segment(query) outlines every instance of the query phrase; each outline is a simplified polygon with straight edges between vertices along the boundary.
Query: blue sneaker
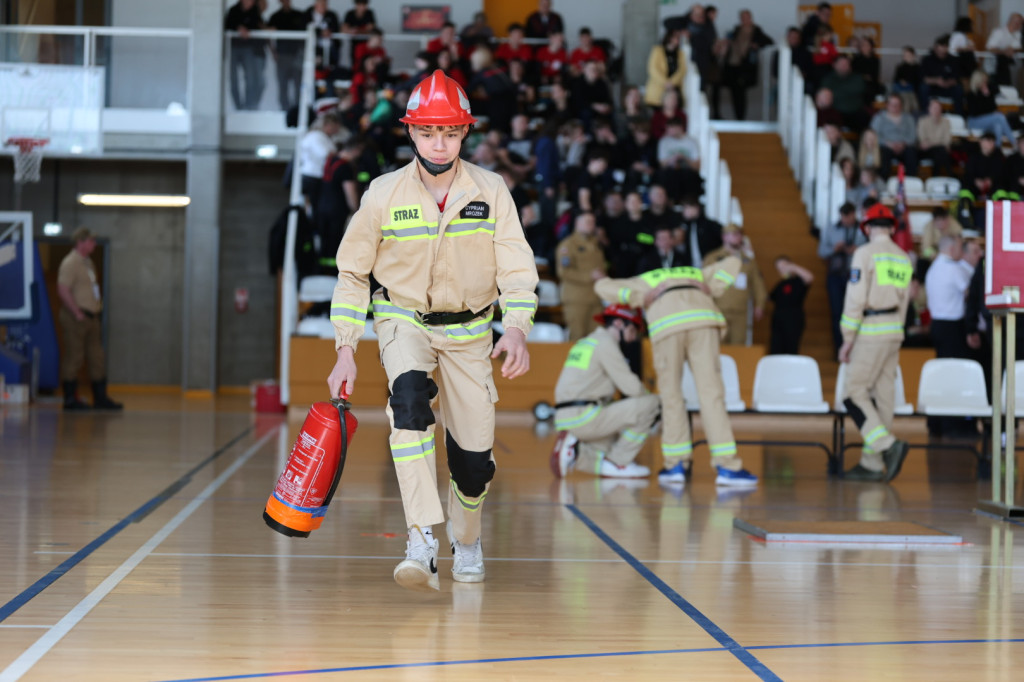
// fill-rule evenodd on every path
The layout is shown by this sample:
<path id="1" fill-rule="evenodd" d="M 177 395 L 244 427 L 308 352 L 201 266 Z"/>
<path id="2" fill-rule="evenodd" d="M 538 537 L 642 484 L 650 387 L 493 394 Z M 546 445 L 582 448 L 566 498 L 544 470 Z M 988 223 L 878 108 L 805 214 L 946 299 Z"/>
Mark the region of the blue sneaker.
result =
<path id="1" fill-rule="evenodd" d="M 664 467 L 659 471 L 658 476 L 659 482 L 666 483 L 685 483 L 690 474 L 690 468 L 687 462 L 681 461 L 670 469 Z"/>
<path id="2" fill-rule="evenodd" d="M 716 485 L 736 487 L 756 487 L 758 483 L 758 477 L 752 474 L 745 469 L 734 471 L 719 466 L 716 467 L 718 474 L 716 480 Z"/>

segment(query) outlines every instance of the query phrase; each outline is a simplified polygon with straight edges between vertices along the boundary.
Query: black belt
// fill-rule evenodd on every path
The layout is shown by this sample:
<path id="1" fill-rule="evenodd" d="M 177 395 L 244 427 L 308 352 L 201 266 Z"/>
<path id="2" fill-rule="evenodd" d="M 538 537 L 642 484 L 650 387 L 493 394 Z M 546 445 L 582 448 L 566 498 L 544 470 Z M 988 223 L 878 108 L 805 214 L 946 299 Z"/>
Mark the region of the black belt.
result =
<path id="1" fill-rule="evenodd" d="M 573 407 L 580 407 L 597 405 L 601 402 L 594 400 L 574 400 L 558 403 L 555 405 L 555 409 L 559 409 Z"/>
<path id="2" fill-rule="evenodd" d="M 865 309 L 863 313 L 865 317 L 889 314 L 893 314 L 898 312 L 898 308 L 893 306 L 892 308 L 882 309 Z"/>
<path id="3" fill-rule="evenodd" d="M 701 287 L 694 285 L 686 284 L 684 285 L 676 285 L 666 288 L 662 292 L 655 300 L 661 296 L 669 292 L 669 291 L 687 289 L 692 289 L 699 290 Z"/>
<path id="4" fill-rule="evenodd" d="M 483 311 L 475 312 L 468 310 L 457 312 L 440 312 L 416 313 L 422 323 L 429 326 L 434 325 L 438 325 L 461 324 L 482 316 L 487 312 L 486 307 Z"/>

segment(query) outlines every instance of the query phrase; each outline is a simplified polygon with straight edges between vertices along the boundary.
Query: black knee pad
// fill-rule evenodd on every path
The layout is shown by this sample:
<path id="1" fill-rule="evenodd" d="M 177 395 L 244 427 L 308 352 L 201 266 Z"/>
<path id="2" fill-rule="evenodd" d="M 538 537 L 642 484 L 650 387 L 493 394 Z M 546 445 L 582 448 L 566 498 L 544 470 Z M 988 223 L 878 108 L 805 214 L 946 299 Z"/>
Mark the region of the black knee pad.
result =
<path id="1" fill-rule="evenodd" d="M 863 412 L 850 398 L 846 398 L 843 403 L 858 429 L 860 429 L 866 420 L 866 418 Z"/>
<path id="2" fill-rule="evenodd" d="M 495 471 L 494 462 L 490 460 L 491 455 L 490 451 L 477 452 L 465 450 L 458 445 L 449 431 L 446 431 L 446 441 L 448 464 L 452 479 L 461 493 L 468 497 L 478 497 L 484 493 L 487 483 L 493 479 Z"/>
<path id="3" fill-rule="evenodd" d="M 429 402 L 438 394 L 437 384 L 424 372 L 416 370 L 404 373 L 394 380 L 392 387 L 392 394 L 389 401 L 393 414 L 394 428 L 417 431 L 424 431 L 436 421 Z"/>

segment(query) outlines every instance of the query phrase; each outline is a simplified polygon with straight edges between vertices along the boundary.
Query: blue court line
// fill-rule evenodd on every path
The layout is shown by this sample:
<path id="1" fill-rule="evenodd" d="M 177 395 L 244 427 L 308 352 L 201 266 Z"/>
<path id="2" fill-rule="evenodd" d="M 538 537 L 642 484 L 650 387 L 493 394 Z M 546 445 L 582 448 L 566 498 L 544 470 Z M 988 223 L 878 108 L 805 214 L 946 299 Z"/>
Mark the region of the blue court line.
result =
<path id="1" fill-rule="evenodd" d="M 663 581 L 648 568 L 609 536 L 593 521 L 572 503 L 565 506 L 597 536 L 635 570 L 678 607 L 698 625 L 738 659 L 764 682 L 783 682 L 780 678 L 694 606 Z"/>
<path id="2" fill-rule="evenodd" d="M 700 648 L 592 653 L 548 655 L 478 659 L 371 665 L 300 670 L 167 680 L 161 682 L 225 682 L 235 680 L 258 679 L 305 675 L 397 669 L 440 667 L 463 665 L 602 658 L 650 655 L 721 652 L 728 651 L 724 646 Z M 902 645 L 1024 643 L 1024 639 L 963 639 L 959 640 L 923 640 L 832 643 L 752 646 L 747 649 L 770 650 Z"/>
<path id="3" fill-rule="evenodd" d="M 0 607 L 0 623 L 7 619 L 32 599 L 41 593 L 74 567 L 115 536 L 130 524 L 139 523 L 188 484 L 196 473 L 217 459 L 249 433 L 255 427 L 249 426 L 183 475 L 173 483 L 71 556 L 12 599 Z"/>

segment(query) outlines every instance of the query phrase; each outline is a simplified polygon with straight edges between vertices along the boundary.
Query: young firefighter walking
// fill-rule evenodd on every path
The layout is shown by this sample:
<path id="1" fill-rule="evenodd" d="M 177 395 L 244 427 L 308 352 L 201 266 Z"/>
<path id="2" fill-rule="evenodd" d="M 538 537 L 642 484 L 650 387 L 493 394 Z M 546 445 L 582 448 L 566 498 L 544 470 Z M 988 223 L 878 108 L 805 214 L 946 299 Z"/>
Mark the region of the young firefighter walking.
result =
<path id="1" fill-rule="evenodd" d="M 556 447 L 557 474 L 562 478 L 578 464 L 580 469 L 604 477 L 631 478 L 649 476 L 650 470 L 634 461 L 658 421 L 661 406 L 658 396 L 647 393 L 641 379 L 633 373 L 619 343 L 635 341 L 643 325 L 642 312 L 615 303 L 594 317 L 601 326 L 572 346 L 555 388 L 556 428 L 561 432 Z M 625 397 L 614 401 L 616 389 Z"/>
<path id="2" fill-rule="evenodd" d="M 743 468 L 725 406 L 724 389 L 718 357 L 720 339 L 726 324 L 725 319 L 711 299 L 733 284 L 741 266 L 739 258 L 729 256 L 703 269 L 688 266 L 657 269 L 629 279 L 601 279 L 594 287 L 601 299 L 644 308 L 651 340 L 663 421 L 662 448 L 664 467 L 659 473 L 659 482 L 669 485 L 682 485 L 688 477 L 693 448 L 682 388 L 684 362 L 689 362 L 698 390 L 701 418 L 717 473 L 716 485 L 739 487 L 755 487 L 758 478 Z"/>
<path id="3" fill-rule="evenodd" d="M 853 255 L 841 322 L 843 342 L 838 355 L 839 361 L 848 364 L 844 405 L 865 439 L 860 462 L 844 474 L 847 480 L 889 482 L 898 474 L 909 449 L 907 442 L 895 438 L 891 432 L 894 417 L 895 383 L 900 348 L 904 335 L 903 325 L 909 303 L 909 290 L 913 269 L 907 254 L 891 240 L 895 220 L 892 212 L 882 204 L 875 204 L 867 209 L 862 227 L 870 242 L 857 248 Z"/>
<path id="4" fill-rule="evenodd" d="M 433 399 L 438 396 L 450 472 L 447 500 L 447 536 L 454 555 L 453 578 L 461 582 L 482 582 L 485 575 L 480 536 L 482 506 L 495 470 L 493 452 L 495 388 L 490 360 L 506 352 L 501 374 L 511 380 L 530 369 L 526 341 L 536 309 L 537 272 L 510 194 L 500 176 L 458 159 L 462 144 L 473 122 L 467 97 L 455 82 L 438 69 L 413 90 L 403 119 L 417 160 L 372 182 L 352 218 L 337 254 L 339 277 L 332 302 L 338 360 L 327 380 L 332 397 L 354 389 L 356 374 L 354 354 L 371 300 L 382 364 L 387 374 L 391 395 L 386 410 L 392 427 L 390 445 L 402 497 L 408 531 L 406 558 L 394 570 L 395 582 L 409 589 L 438 590 L 437 545 L 432 528 L 445 520 L 436 480 Z M 498 300 L 506 333 L 492 349 L 493 301 Z M 370 272 L 383 287 L 369 295 Z"/>

